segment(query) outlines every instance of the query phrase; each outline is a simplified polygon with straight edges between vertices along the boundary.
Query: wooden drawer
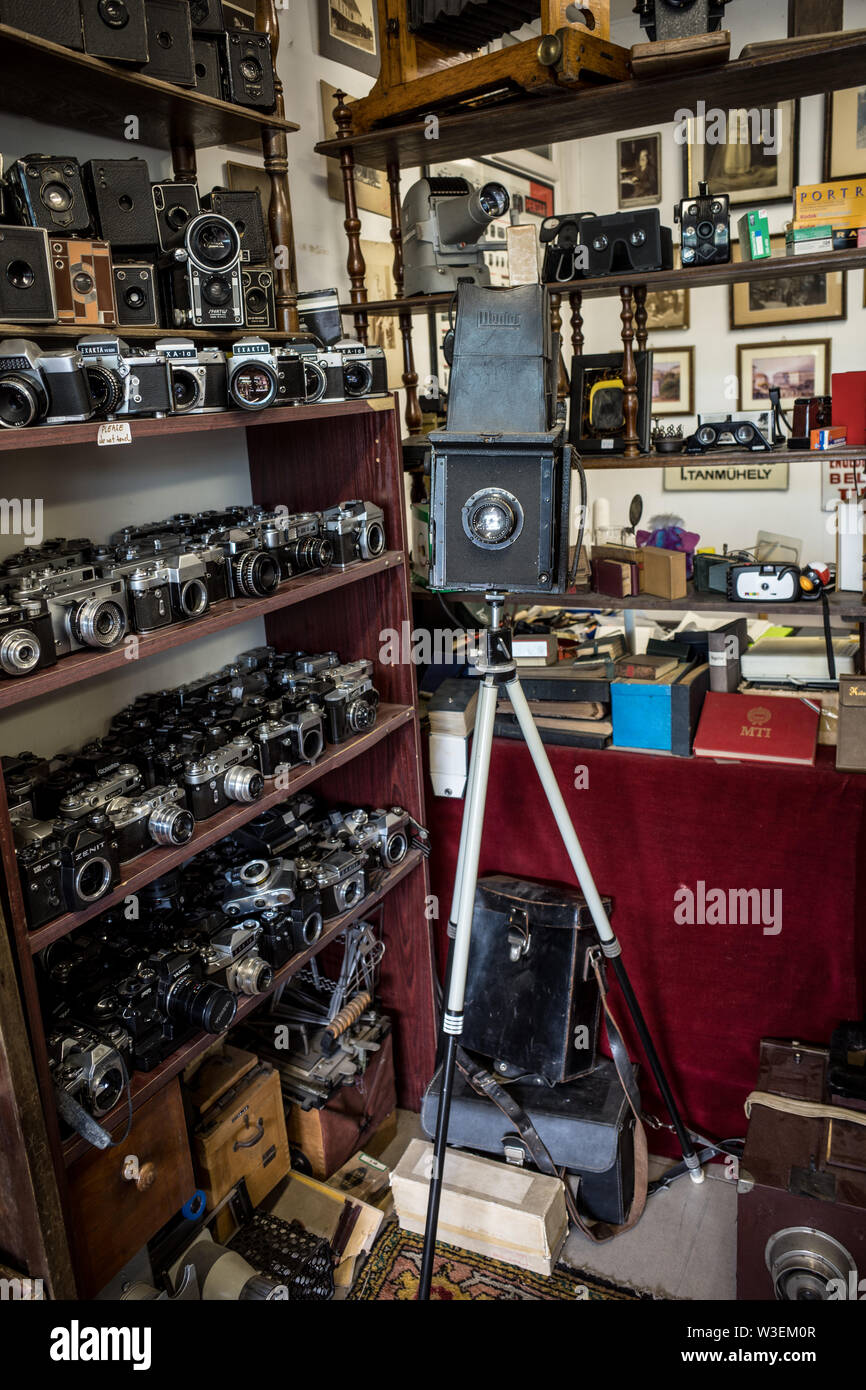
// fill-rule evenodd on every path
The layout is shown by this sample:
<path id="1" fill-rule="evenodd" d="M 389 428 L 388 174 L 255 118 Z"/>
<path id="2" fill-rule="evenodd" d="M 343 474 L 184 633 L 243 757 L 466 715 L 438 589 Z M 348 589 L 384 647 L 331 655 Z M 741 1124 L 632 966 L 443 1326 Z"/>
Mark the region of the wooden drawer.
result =
<path id="1" fill-rule="evenodd" d="M 130 1133 L 117 1147 L 102 1151 L 92 1149 L 69 1167 L 71 1242 L 80 1296 L 89 1298 L 99 1291 L 148 1240 L 167 1222 L 194 1193 L 195 1182 L 179 1083 L 175 1078 L 164 1089 L 136 1111 Z M 151 1185 L 140 1187 L 123 1176 L 124 1160 L 128 1155 L 136 1155 L 141 1170 L 146 1163 L 154 1166 Z M 117 1140 L 125 1130 L 125 1120 L 111 1134 Z"/>

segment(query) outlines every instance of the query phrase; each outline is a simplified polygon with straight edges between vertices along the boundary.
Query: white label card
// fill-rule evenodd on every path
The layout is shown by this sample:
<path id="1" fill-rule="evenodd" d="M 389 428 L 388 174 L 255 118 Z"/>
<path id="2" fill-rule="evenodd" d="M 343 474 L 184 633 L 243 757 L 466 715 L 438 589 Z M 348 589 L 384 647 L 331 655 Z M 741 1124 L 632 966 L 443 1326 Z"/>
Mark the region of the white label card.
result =
<path id="1" fill-rule="evenodd" d="M 130 444 L 132 440 L 131 424 L 127 421 L 112 421 L 102 423 L 99 428 L 97 440 L 98 446 L 103 446 L 125 444 Z"/>

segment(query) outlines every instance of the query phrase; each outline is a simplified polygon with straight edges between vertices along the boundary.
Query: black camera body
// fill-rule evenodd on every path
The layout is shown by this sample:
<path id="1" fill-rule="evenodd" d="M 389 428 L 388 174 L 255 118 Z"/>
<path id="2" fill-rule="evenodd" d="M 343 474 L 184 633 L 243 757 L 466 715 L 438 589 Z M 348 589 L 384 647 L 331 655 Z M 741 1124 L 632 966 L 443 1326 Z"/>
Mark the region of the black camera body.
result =
<path id="1" fill-rule="evenodd" d="M 26 914 L 32 929 L 65 912 L 77 912 L 85 909 L 112 891 L 120 880 L 118 847 L 111 822 L 104 812 L 96 811 L 79 820 L 44 822 L 23 818 L 12 821 Z"/>
<path id="2" fill-rule="evenodd" d="M 188 804 L 197 821 L 206 819 L 236 802 L 249 805 L 260 797 L 264 789 L 264 778 L 260 770 L 256 750 L 250 741 L 241 739 L 227 744 L 219 749 L 187 762 L 183 774 Z"/>
<path id="3" fill-rule="evenodd" d="M 160 264 L 166 296 L 167 321 L 178 327 L 238 328 L 244 324 L 244 311 L 240 264 L 241 254 L 239 233 L 232 222 L 214 213 L 203 212 L 190 220 L 185 229 L 183 245 L 166 254 Z"/>
<path id="4" fill-rule="evenodd" d="M 142 69 L 144 75 L 182 87 L 196 87 L 196 80 L 193 56 L 193 40 L 188 0 L 147 0 L 145 11 L 149 59 Z"/>
<path id="5" fill-rule="evenodd" d="M 24 225 L 42 228 L 55 235 L 90 237 L 94 230 L 93 219 L 86 195 L 80 166 L 77 159 L 70 155 L 51 156 L 32 154 L 13 162 L 6 175 L 6 186 L 19 221 Z"/>
<path id="6" fill-rule="evenodd" d="M 50 615 L 44 600 L 40 597 L 25 605 L 0 598 L 0 674 L 11 677 L 24 676 L 56 664 L 57 658 Z"/>
<path id="7" fill-rule="evenodd" d="M 189 0 L 190 15 L 193 33 L 197 35 L 204 34 L 219 34 L 224 32 L 227 28 L 223 14 L 221 0 Z"/>
<path id="8" fill-rule="evenodd" d="M 698 416 L 698 427 L 695 433 L 686 439 L 685 452 L 690 455 L 701 454 L 717 450 L 732 449 L 755 452 L 771 452 L 776 446 L 777 441 L 774 436 L 771 417 L 755 412 L 752 417 L 712 416 Z"/>
<path id="9" fill-rule="evenodd" d="M 383 554 L 386 548 L 383 510 L 373 503 L 359 499 L 350 499 L 326 510 L 322 514 L 323 530 L 332 547 L 334 568 L 344 570 L 359 560 L 373 560 Z"/>
<path id="10" fill-rule="evenodd" d="M 138 66 L 145 65 L 149 56 L 147 30 L 145 14 L 145 0 L 81 0 L 81 14 L 85 51 L 91 56 Z"/>
<path id="11" fill-rule="evenodd" d="M 247 327 L 268 331 L 276 331 L 275 283 L 273 270 L 269 268 L 249 268 L 242 271 L 242 284 L 244 303 L 244 319 Z"/>
<path id="12" fill-rule="evenodd" d="M 213 35 L 200 36 L 194 33 L 193 38 L 193 60 L 197 92 L 221 100 L 223 96 L 222 79 L 222 62 L 219 38 Z"/>
<path id="13" fill-rule="evenodd" d="M 253 31 L 231 30 L 222 39 L 224 64 L 223 83 L 226 100 L 239 105 L 265 111 L 273 111 L 275 103 L 274 72 L 270 40 L 267 34 Z"/>
<path id="14" fill-rule="evenodd" d="M 151 195 L 156 218 L 158 243 L 161 251 L 165 253 L 183 246 L 185 231 L 188 223 L 201 212 L 197 184 L 178 181 L 167 181 L 151 185 Z"/>
<path id="15" fill-rule="evenodd" d="M 99 237 L 111 243 L 113 252 L 134 251 L 152 251 L 158 244 L 156 217 L 152 195 L 149 169 L 146 161 L 139 158 L 90 160 L 83 167 L 82 173 L 94 213 Z"/>
<path id="16" fill-rule="evenodd" d="M 79 51 L 83 51 L 83 41 L 79 0 L 0 0 L 0 22 L 23 32 L 39 36 L 64 47 Z"/>
<path id="17" fill-rule="evenodd" d="M 641 26 L 646 30 L 648 40 L 652 42 L 686 38 L 717 31 L 721 26 L 724 16 L 727 0 L 636 0 L 635 11 L 639 16 Z"/>
<path id="18" fill-rule="evenodd" d="M 659 209 L 652 208 L 608 214 L 600 216 L 591 213 L 581 216 L 579 225 L 581 245 L 585 253 L 584 266 L 579 276 L 598 277 L 631 271 L 640 273 L 673 268 L 673 245 L 671 228 L 661 224 Z"/>
<path id="19" fill-rule="evenodd" d="M 331 672 L 335 685 L 324 697 L 322 702 L 325 716 L 325 730 L 327 743 L 338 744 L 353 736 L 369 731 L 375 726 L 380 696 L 373 684 L 373 663 L 368 660 L 359 660 L 336 668 Z"/>
<path id="20" fill-rule="evenodd" d="M 674 220 L 681 223 L 681 260 L 684 268 L 702 265 L 728 263 L 731 259 L 730 214 L 730 200 L 728 195 L 710 195 L 707 183 L 700 183 L 698 197 L 682 200 L 674 209 Z"/>
<path id="21" fill-rule="evenodd" d="M 120 327 L 157 327 L 160 323 L 159 299 L 155 262 L 113 262 L 114 289 L 118 323 Z"/>
<path id="22" fill-rule="evenodd" d="M 20 324 L 29 323 L 54 323 L 57 319 L 57 304 L 51 265 L 48 233 L 42 228 L 0 226 L 0 314 L 4 322 Z"/>
<path id="23" fill-rule="evenodd" d="M 237 228 L 241 241 L 242 263 L 260 266 L 269 259 L 269 248 L 260 193 L 256 189 L 244 190 L 233 190 L 217 187 L 200 200 L 202 209 L 214 212 L 229 219 Z M 256 326 L 247 319 L 247 326 Z"/>

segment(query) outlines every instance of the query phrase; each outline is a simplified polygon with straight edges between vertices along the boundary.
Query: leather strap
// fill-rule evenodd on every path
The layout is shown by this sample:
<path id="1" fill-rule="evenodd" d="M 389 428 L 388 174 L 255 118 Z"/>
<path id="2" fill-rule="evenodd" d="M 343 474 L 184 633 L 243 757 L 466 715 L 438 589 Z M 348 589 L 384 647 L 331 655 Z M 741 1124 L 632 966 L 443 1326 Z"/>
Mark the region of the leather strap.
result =
<path id="1" fill-rule="evenodd" d="M 511 1122 L 524 1142 L 536 1166 L 547 1175 L 559 1177 L 559 1173 L 546 1147 L 537 1132 L 529 1116 L 516 1100 L 496 1079 L 492 1074 L 472 1061 L 463 1049 L 458 1046 L 456 1060 L 457 1066 L 478 1094 L 492 1101 Z"/>

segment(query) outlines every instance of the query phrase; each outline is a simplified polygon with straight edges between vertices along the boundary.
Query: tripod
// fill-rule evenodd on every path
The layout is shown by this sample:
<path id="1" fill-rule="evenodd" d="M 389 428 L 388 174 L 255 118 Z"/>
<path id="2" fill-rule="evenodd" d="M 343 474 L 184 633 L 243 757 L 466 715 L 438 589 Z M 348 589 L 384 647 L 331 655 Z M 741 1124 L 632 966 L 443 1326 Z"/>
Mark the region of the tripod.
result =
<path id="1" fill-rule="evenodd" d="M 695 1183 L 704 1181 L 701 1161 L 681 1117 L 623 963 L 620 944 L 615 935 L 587 863 L 521 685 L 512 654 L 510 632 L 501 624 L 505 594 L 494 590 L 484 596 L 491 609 L 491 625 L 482 633 L 482 649 L 476 664 L 481 677 L 473 742 L 460 838 L 449 930 L 451 941 L 442 1034 L 444 1053 L 418 1299 L 429 1300 L 457 1052 L 463 1029 L 463 1014 L 473 915 L 492 748 L 495 713 L 500 688 L 508 695 L 599 937 L 603 954 L 611 963 L 681 1147 L 686 1168 Z"/>

